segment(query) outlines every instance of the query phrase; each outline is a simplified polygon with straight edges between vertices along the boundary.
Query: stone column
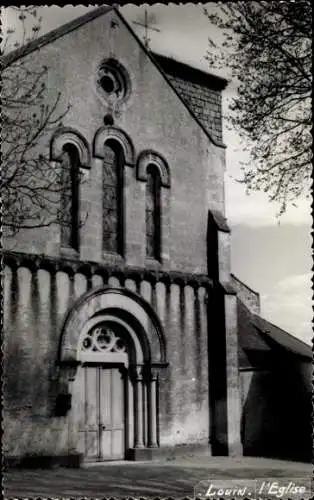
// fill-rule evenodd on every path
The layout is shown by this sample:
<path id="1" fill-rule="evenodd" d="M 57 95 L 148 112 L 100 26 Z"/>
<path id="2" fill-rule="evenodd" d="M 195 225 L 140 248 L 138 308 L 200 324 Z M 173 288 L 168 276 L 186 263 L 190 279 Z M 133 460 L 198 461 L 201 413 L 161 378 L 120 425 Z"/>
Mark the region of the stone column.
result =
<path id="1" fill-rule="evenodd" d="M 135 425 L 135 429 L 134 448 L 144 448 L 143 433 L 144 429 L 143 424 L 143 374 L 141 365 L 135 368 Z"/>
<path id="2" fill-rule="evenodd" d="M 158 374 L 157 369 L 152 368 L 150 376 L 150 382 L 148 390 L 148 437 L 149 435 L 148 442 L 148 446 L 151 448 L 158 447 L 157 438 L 157 386 Z"/>

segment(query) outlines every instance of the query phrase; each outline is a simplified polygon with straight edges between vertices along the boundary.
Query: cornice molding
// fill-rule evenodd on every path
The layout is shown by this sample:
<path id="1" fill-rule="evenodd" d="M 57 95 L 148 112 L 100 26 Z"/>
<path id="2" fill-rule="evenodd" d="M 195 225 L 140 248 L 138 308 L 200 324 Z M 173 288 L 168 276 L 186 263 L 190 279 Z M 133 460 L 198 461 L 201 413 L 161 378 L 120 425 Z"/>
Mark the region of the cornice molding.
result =
<path id="1" fill-rule="evenodd" d="M 95 275 L 99 275 L 106 281 L 111 277 L 116 277 L 123 285 L 126 279 L 131 279 L 138 283 L 145 280 L 149 282 L 153 285 L 159 282 L 163 283 L 167 286 L 174 284 L 181 286 L 190 286 L 195 289 L 201 287 L 212 288 L 212 280 L 207 276 L 202 274 L 186 273 L 179 271 L 169 271 L 132 267 L 121 264 L 119 265 L 82 261 L 66 258 L 61 259 L 56 257 L 51 257 L 43 255 L 23 253 L 14 251 L 2 250 L 3 263 L 15 271 L 20 267 L 27 267 L 32 273 L 41 270 L 45 270 L 52 274 L 59 272 L 64 272 L 72 277 L 77 273 L 83 274 L 88 279 Z"/>

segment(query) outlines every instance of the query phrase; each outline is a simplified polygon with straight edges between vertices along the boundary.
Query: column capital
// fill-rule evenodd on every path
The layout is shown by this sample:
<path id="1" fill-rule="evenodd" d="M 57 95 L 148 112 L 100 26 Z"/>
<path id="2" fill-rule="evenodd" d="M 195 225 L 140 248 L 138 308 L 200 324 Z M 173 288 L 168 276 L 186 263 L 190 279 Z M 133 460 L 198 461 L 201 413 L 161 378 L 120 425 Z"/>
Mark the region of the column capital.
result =
<path id="1" fill-rule="evenodd" d="M 155 367 L 151 367 L 150 372 L 150 380 L 152 381 L 156 381 L 158 378 L 159 372 L 159 368 Z"/>
<path id="2" fill-rule="evenodd" d="M 142 365 L 136 365 L 135 367 L 134 365 L 132 372 L 133 370 L 133 375 L 136 381 L 138 382 L 143 381 L 143 380 L 145 373 L 145 367 Z"/>

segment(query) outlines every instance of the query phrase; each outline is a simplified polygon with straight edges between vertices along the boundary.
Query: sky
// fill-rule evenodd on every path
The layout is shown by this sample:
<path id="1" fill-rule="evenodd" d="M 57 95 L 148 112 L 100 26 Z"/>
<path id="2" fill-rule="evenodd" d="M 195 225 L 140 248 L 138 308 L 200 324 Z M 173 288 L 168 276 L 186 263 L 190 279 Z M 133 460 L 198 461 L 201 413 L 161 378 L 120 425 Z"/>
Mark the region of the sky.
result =
<path id="1" fill-rule="evenodd" d="M 262 193 L 254 193 L 248 196 L 244 187 L 234 180 L 241 176 L 240 163 L 245 157 L 240 139 L 235 130 L 228 131 L 224 126 L 224 141 L 227 146 L 226 156 L 227 170 L 225 180 L 226 204 L 226 213 L 232 232 L 232 272 L 261 295 L 261 312 L 264 317 L 306 342 L 311 344 L 312 334 L 311 270 L 312 262 L 310 231 L 311 227 L 310 204 L 304 199 L 297 202 L 297 207 L 291 207 L 278 223 L 276 216 L 279 207 L 275 204 L 268 202 L 266 195 Z M 143 38 L 144 29 L 133 22 L 143 22 L 145 8 L 147 8 L 150 24 L 160 31 L 149 30 L 150 49 L 206 71 L 210 70 L 205 59 L 209 36 L 216 40 L 220 35 L 218 29 L 212 26 L 203 12 L 203 5 L 198 4 L 176 5 L 176 4 L 148 6 L 144 4 L 138 7 L 128 4 L 119 9 L 139 37 Z M 95 6 L 69 6 L 61 7 L 38 7 L 38 13 L 43 17 L 41 35 L 58 26 L 95 8 Z M 223 112 L 226 113 L 228 104 L 237 90 L 231 80 L 223 95 Z M 3 26 L 17 27 L 16 17 L 9 8 L 2 16 Z M 229 79 L 231 75 L 227 68 L 216 73 Z M 217 8 L 214 3 L 203 4 L 209 9 Z"/>

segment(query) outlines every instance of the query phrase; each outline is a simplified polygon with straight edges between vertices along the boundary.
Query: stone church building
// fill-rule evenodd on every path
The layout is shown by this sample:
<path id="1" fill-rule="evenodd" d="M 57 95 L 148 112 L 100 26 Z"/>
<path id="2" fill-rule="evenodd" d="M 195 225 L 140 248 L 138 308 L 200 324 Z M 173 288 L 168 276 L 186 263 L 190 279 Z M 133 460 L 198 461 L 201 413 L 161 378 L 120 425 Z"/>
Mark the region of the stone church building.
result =
<path id="1" fill-rule="evenodd" d="M 222 136 L 221 94 L 228 82 L 171 59 L 149 52 L 115 8 L 101 7 L 39 38 L 23 50 L 9 55 L 13 62 L 23 56 L 32 65 L 48 65 L 51 93 L 60 91 L 63 105 L 72 104 L 60 127 L 46 135 L 39 148 L 50 157 L 52 167 L 61 163 L 71 182 L 71 196 L 61 196 L 60 203 L 67 215 L 65 223 L 19 232 L 15 239 L 4 238 L 4 454 L 13 461 L 38 456 L 64 461 L 80 455 L 85 461 L 138 460 L 194 451 L 212 455 L 261 455 L 292 456 L 297 445 L 299 458 L 309 457 L 310 439 L 311 348 L 259 317 L 259 296 L 230 273 L 230 232 L 225 217 L 224 177 L 225 167 L 225 147 Z"/>

